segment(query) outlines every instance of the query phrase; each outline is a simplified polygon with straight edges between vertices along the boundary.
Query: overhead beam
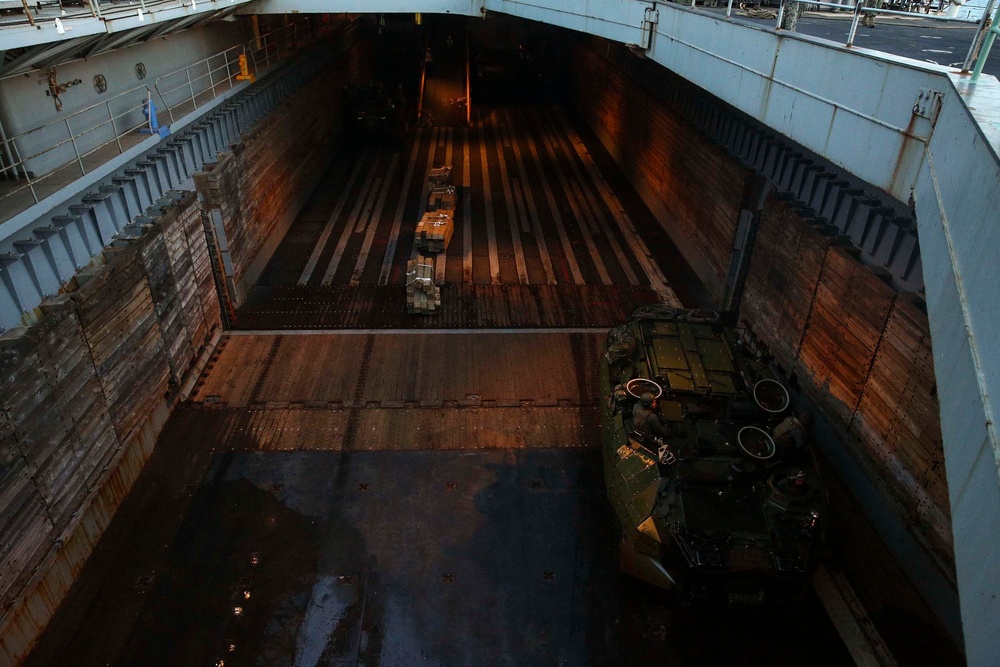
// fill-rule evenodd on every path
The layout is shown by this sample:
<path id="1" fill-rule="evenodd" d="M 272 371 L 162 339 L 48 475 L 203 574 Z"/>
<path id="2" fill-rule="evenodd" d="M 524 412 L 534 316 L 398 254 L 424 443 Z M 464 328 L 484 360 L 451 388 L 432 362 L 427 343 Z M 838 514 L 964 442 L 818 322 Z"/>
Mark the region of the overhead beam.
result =
<path id="1" fill-rule="evenodd" d="M 123 48 L 135 42 L 140 40 L 142 36 L 156 30 L 157 26 L 153 25 L 142 29 L 131 30 L 125 33 L 114 33 L 101 38 L 98 42 L 89 49 L 85 57 L 90 57 L 112 51 L 118 48 Z"/>
<path id="2" fill-rule="evenodd" d="M 91 37 L 66 43 L 62 43 L 54 45 L 42 45 L 31 49 L 0 68 L 0 75 L 6 76 L 16 74 L 54 62 L 58 62 L 69 54 L 74 53 L 84 48 L 93 41 L 100 38 Z"/>
<path id="3" fill-rule="evenodd" d="M 206 16 L 221 12 L 228 12 L 248 3 L 252 0 L 199 0 L 195 2 L 146 2 L 147 10 L 140 15 L 139 7 L 133 4 L 125 5 L 107 2 L 101 3 L 102 17 L 84 16 L 60 17 L 61 31 L 56 25 L 54 16 L 37 17 L 35 27 L 24 24 L 0 26 L 0 51 L 68 41 L 88 36 L 110 34 L 195 16 Z"/>
<path id="4" fill-rule="evenodd" d="M 404 3 L 397 0 L 253 0 L 255 1 L 238 9 L 237 14 L 339 13 L 375 13 L 386 14 L 403 13 L 450 14 L 472 16 L 482 16 L 483 0 L 412 0 Z"/>
<path id="5" fill-rule="evenodd" d="M 219 12 L 215 12 L 203 16 L 199 15 L 182 19 L 156 26 L 155 32 L 148 39 L 154 39 L 168 35 L 218 18 Z"/>
<path id="6" fill-rule="evenodd" d="M 124 31 L 79 37 L 67 41 L 54 44 L 43 44 L 28 48 L 13 60 L 0 66 L 0 76 L 11 76 L 35 69 L 103 54 L 138 43 L 180 31 L 188 28 L 232 15 L 238 7 L 227 8 L 198 14 L 180 19 L 145 26 Z M 7 52 L 0 51 L 0 57 Z M 4 29 L 0 28 L 0 36 Z"/>
<path id="7" fill-rule="evenodd" d="M 567 2 L 560 0 L 485 0 L 484 7 L 486 11 L 506 14 L 562 27 L 602 37 L 625 44 L 645 45 L 648 35 L 646 21 L 647 11 L 653 11 L 656 5 L 653 1 L 589 0 L 578 2 Z"/>

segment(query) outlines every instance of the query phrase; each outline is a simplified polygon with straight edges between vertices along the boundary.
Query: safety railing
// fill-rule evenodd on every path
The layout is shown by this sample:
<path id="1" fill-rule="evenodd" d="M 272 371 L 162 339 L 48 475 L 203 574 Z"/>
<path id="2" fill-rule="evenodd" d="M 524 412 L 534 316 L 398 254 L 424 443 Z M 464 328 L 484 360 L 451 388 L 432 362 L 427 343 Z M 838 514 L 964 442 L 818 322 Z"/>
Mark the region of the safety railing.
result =
<path id="1" fill-rule="evenodd" d="M 974 84 L 978 79 L 996 37 L 1000 30 L 996 24 L 1000 10 L 994 11 L 995 0 L 988 0 L 974 38 L 962 67 L 962 73 L 973 73 L 969 81 Z M 913 17 L 915 12 L 890 9 L 872 5 L 862 0 L 852 5 L 820 0 L 808 0 L 797 4 L 813 7 L 827 7 L 837 11 L 848 10 L 852 11 L 852 16 L 846 39 L 845 46 L 852 47 L 863 15 L 897 15 Z M 931 20 L 929 21 L 973 24 L 969 19 L 930 13 L 920 15 L 921 19 Z M 781 0 L 776 15 L 775 29 L 781 29 L 784 23 L 786 4 L 793 0 Z M 726 18 L 732 18 L 733 0 L 727 0 Z M 695 6 L 695 0 L 691 0 L 691 7 Z"/>
<path id="2" fill-rule="evenodd" d="M 240 65 L 240 57 L 245 58 L 245 45 L 238 45 L 195 62 L 183 68 L 157 78 L 154 82 L 154 88 L 162 101 L 171 123 L 175 123 L 182 110 L 194 111 L 202 105 L 235 86 L 244 71 Z"/>
<path id="3" fill-rule="evenodd" d="M 53 3 L 51 7 L 42 7 L 36 2 L 21 0 L 21 15 L 8 14 L 0 21 L 0 25 L 26 25 L 35 26 L 41 24 L 56 23 L 57 29 L 67 20 L 88 18 L 111 19 L 133 16 L 137 16 L 141 19 L 152 11 L 161 10 L 166 7 L 184 6 L 197 9 L 199 0 L 141 0 L 125 3 L 119 1 L 109 0 L 102 2 L 98 0 L 83 0 L 78 7 Z M 214 4 L 214 0 L 200 0 L 206 6 Z"/>
<path id="4" fill-rule="evenodd" d="M 317 34 L 308 19 L 302 19 L 250 40 L 247 44 L 237 45 L 158 78 L 154 81 L 154 87 L 162 102 L 172 124 L 185 112 L 193 111 L 233 87 L 241 80 L 249 80 L 310 43 L 316 38 Z"/>
<path id="5" fill-rule="evenodd" d="M 304 19 L 283 26 L 253 39 L 248 44 L 246 50 L 247 55 L 252 65 L 256 71 L 266 70 L 274 64 L 310 43 L 317 37 L 317 33 L 311 21 Z"/>
<path id="6" fill-rule="evenodd" d="M 85 175 L 107 159 L 98 153 L 112 149 L 120 154 L 139 141 L 131 138 L 144 128 L 151 132 L 151 119 L 145 111 L 152 98 L 152 91 L 144 84 L 36 128 L 0 141 L 0 179 L 0 208 L 8 208 L 3 202 L 27 190 L 34 204 L 64 183 Z M 57 176 L 64 177 L 54 182 Z"/>
<path id="7" fill-rule="evenodd" d="M 308 45 L 320 35 L 309 19 L 304 18 L 255 38 L 246 44 L 237 45 L 154 79 L 153 88 L 144 85 L 124 92 L 59 119 L 7 139 L 0 135 L 0 220 L 13 212 L 12 197 L 30 195 L 30 200 L 20 202 L 21 210 L 43 198 L 74 179 L 83 176 L 113 156 L 103 154 L 114 144 L 119 155 L 138 142 L 138 135 L 156 133 L 157 129 L 144 111 L 150 102 L 169 118 L 171 124 L 231 89 L 243 80 L 252 80 L 259 74 Z M 133 103 L 121 103 L 130 96 L 134 96 Z"/>

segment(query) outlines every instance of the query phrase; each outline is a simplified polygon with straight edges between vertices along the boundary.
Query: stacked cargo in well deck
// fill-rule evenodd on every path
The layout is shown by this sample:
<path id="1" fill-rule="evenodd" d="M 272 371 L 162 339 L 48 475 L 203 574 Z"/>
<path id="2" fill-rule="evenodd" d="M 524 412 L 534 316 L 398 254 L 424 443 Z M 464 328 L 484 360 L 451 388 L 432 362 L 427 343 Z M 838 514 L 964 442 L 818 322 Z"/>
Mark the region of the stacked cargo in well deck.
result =
<path id="1" fill-rule="evenodd" d="M 451 173 L 451 165 L 432 168 L 427 178 L 428 203 L 426 209 L 417 225 L 415 243 L 416 247 L 426 252 L 437 253 L 445 252 L 454 232 L 454 216 L 457 200 L 455 188 L 449 185 Z"/>
<path id="2" fill-rule="evenodd" d="M 419 254 L 416 259 L 410 260 L 407 265 L 406 282 L 407 310 L 408 314 L 433 314 L 441 303 L 440 288 L 433 283 L 435 268 L 434 259 Z"/>
<path id="3" fill-rule="evenodd" d="M 440 209 L 424 213 L 416 229 L 416 246 L 425 252 L 440 253 L 445 251 L 452 237 L 454 230 L 453 210 Z"/>
<path id="4" fill-rule="evenodd" d="M 445 261 L 444 257 L 435 257 L 434 254 L 445 253 L 454 233 L 454 217 L 457 200 L 455 188 L 449 184 L 452 168 L 448 165 L 431 169 L 428 175 L 425 190 L 427 194 L 427 205 L 415 229 L 414 247 L 424 253 L 408 263 L 406 276 L 407 312 L 411 314 L 433 314 L 440 305 L 440 286 L 434 285 L 435 261 Z"/>

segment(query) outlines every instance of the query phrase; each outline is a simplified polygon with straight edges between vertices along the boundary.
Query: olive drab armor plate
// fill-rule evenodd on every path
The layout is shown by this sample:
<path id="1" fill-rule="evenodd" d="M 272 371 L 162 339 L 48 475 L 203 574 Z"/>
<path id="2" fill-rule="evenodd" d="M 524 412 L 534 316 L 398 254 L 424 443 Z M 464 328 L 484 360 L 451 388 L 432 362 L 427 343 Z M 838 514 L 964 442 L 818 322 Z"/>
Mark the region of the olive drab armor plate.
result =
<path id="1" fill-rule="evenodd" d="M 814 569 L 823 550 L 826 504 L 820 475 L 810 448 L 786 447 L 773 438 L 774 429 L 791 415 L 788 393 L 763 356 L 746 347 L 737 329 L 713 311 L 648 307 L 637 310 L 629 321 L 609 333 L 607 348 L 600 361 L 601 418 L 607 491 L 623 536 L 623 570 L 664 588 L 678 588 L 688 600 L 716 605 L 782 605 L 794 601 Z M 669 434 L 660 441 L 635 431 L 631 409 L 646 391 L 658 396 L 657 411 Z"/>

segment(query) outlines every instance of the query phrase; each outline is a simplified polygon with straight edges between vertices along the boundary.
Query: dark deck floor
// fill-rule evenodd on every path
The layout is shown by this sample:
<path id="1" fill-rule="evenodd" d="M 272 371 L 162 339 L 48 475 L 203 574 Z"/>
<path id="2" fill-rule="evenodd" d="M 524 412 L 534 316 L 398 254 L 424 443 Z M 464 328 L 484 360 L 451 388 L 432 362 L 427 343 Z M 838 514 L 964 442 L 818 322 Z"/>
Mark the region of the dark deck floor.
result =
<path id="1" fill-rule="evenodd" d="M 123 581 L 121 567 L 71 632 L 54 634 L 32 657 L 31 665 L 215 665 L 321 665 L 748 664 L 799 665 L 807 655 L 811 664 L 851 664 L 818 601 L 809 596 L 795 616 L 719 615 L 680 607 L 663 595 L 616 573 L 599 453 L 593 448 L 474 451 L 236 453 L 215 455 L 162 562 L 142 563 Z M 123 542 L 114 559 L 133 562 L 137 548 Z M 168 508 L 154 503 L 151 519 Z"/>

